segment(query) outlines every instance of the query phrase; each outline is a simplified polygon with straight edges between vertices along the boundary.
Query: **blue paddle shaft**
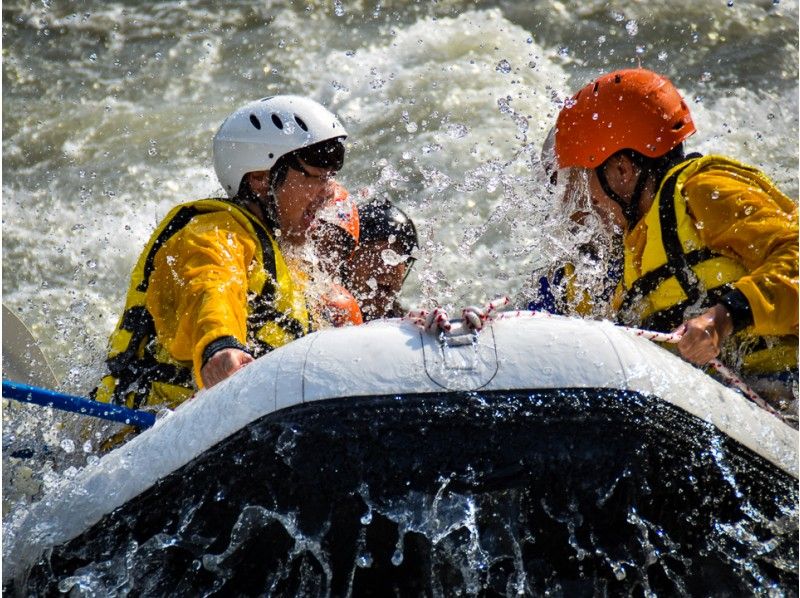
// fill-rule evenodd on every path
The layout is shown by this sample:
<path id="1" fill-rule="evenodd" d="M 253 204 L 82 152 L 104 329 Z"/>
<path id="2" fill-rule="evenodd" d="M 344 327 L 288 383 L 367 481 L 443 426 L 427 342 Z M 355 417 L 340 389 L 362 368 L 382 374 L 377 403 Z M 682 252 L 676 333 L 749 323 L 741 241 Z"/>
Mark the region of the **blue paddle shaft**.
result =
<path id="1" fill-rule="evenodd" d="M 151 413 L 130 409 L 121 406 L 103 403 L 80 397 L 65 394 L 4 379 L 2 383 L 2 395 L 6 398 L 104 419 L 132 425 L 142 429 L 151 427 L 155 422 L 155 415 Z"/>

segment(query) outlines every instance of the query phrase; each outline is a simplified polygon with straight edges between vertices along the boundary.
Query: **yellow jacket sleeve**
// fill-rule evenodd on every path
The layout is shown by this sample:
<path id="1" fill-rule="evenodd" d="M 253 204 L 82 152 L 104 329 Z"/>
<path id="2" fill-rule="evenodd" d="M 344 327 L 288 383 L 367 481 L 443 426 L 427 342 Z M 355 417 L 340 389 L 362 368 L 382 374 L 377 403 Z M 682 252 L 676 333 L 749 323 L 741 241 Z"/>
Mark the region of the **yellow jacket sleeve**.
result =
<path id="1" fill-rule="evenodd" d="M 763 177 L 712 167 L 698 171 L 686 180 L 683 190 L 689 211 L 695 220 L 700 238 L 710 249 L 740 262 L 749 273 L 733 284 L 746 298 L 752 310 L 754 333 L 760 335 L 775 335 L 798 334 L 798 235 L 797 206 Z"/>
<path id="2" fill-rule="evenodd" d="M 157 337 L 173 359 L 192 362 L 194 378 L 199 388 L 203 386 L 200 374 L 203 352 L 208 344 L 221 337 L 233 336 L 242 344 L 246 344 L 248 272 L 256 250 L 256 244 L 243 227 L 226 212 L 214 212 L 196 216 L 160 248 L 155 256 L 154 267 L 146 297 L 146 306 L 154 318 Z"/>

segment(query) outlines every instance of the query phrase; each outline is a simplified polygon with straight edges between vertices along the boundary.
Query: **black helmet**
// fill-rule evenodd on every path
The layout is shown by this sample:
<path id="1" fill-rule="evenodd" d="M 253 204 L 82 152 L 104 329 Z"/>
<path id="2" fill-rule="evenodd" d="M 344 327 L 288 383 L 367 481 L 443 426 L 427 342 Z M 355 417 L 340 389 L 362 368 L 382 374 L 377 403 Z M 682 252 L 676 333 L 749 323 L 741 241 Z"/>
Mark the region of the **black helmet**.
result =
<path id="1" fill-rule="evenodd" d="M 393 243 L 399 243 L 404 255 L 410 255 L 414 249 L 419 247 L 419 243 L 416 229 L 412 221 L 407 214 L 393 204 L 386 198 L 375 200 L 358 208 L 360 234 L 359 242 L 363 243 L 379 241 L 387 241 L 393 236 Z"/>

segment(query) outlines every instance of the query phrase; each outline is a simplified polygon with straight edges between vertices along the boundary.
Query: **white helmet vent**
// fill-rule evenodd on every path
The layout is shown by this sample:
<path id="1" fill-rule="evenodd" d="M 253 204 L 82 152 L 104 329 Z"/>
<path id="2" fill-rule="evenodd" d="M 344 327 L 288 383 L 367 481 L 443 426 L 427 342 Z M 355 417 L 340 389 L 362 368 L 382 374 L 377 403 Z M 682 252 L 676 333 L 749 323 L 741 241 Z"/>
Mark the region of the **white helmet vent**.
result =
<path id="1" fill-rule="evenodd" d="M 252 125 L 258 130 L 262 129 L 261 128 L 261 124 L 259 120 L 255 114 L 251 114 L 249 118 Z"/>
<path id="2" fill-rule="evenodd" d="M 304 121 L 297 115 L 295 113 L 294 117 L 294 121 L 295 120 L 302 130 L 308 132 L 308 127 Z"/>
<path id="3" fill-rule="evenodd" d="M 271 116 L 272 121 L 277 128 L 283 131 L 284 125 L 283 123 L 277 114 L 273 113 Z"/>

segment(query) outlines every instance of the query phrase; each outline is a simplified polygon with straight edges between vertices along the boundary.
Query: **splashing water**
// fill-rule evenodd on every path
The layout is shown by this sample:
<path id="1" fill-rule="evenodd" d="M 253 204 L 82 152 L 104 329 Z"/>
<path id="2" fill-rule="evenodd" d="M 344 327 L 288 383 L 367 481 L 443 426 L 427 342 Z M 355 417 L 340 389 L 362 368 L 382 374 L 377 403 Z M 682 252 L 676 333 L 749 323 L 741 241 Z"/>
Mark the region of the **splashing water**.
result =
<path id="1" fill-rule="evenodd" d="M 116 2 L 88 2 L 78 11 L 53 3 L 5 2 L 3 198 L 3 300 L 19 313 L 40 342 L 65 391 L 84 396 L 97 382 L 108 336 L 120 314 L 129 274 L 144 242 L 160 218 L 179 201 L 221 194 L 210 161 L 210 138 L 228 111 L 242 102 L 273 93 L 305 93 L 323 102 L 341 117 L 350 133 L 347 162 L 338 179 L 351 191 L 368 188 L 373 197 L 387 194 L 415 219 L 422 246 L 401 298 L 410 306 L 479 304 L 502 291 L 524 307 L 539 276 L 566 259 L 579 256 L 575 285 L 594 297 L 602 294 L 614 231 L 600 225 L 579 192 L 557 205 L 567 181 L 550 186 L 540 156 L 541 144 L 572 89 L 602 70 L 639 64 L 666 71 L 688 98 L 699 133 L 689 141 L 692 150 L 727 154 L 762 167 L 789 196 L 797 197 L 797 3 L 739 1 L 734 4 L 621 2 L 610 11 L 603 2 L 584 2 L 567 10 L 562 2 L 513 3 L 491 2 L 481 7 L 457 0 L 423 4 L 326 2 L 260 4 L 243 0 L 219 7 L 204 0 L 137 6 Z M 504 543 L 509 566 L 487 557 L 479 520 L 496 506 L 448 485 L 440 497 L 461 524 L 442 536 L 401 512 L 434 507 L 410 492 L 396 503 L 369 506 L 373 519 L 407 526 L 384 560 L 390 560 L 400 545 L 397 567 L 408 566 L 411 538 L 437 538 L 435 555 L 461 573 L 465 588 L 489 584 L 487 570 L 508 568 L 506 593 L 568 591 L 564 584 L 533 584 L 527 554 L 540 531 L 523 529 L 510 518 L 491 532 Z M 4 529 L 46 490 L 62 484 L 67 472 L 98 459 L 100 439 L 119 428 L 33 407 L 3 404 Z M 747 520 L 719 522 L 710 541 L 724 546 L 754 589 L 770 588 L 770 576 L 752 567 L 753 553 L 778 571 L 797 571 L 782 535 L 797 522 L 796 507 L 775 497 L 777 515 L 754 515 L 771 509 L 740 503 Z M 549 505 L 553 519 L 542 509 L 536 514 L 558 526 L 585 554 L 582 564 L 601 551 L 597 566 L 621 582 L 642 578 L 641 559 L 615 554 L 582 535 L 577 513 Z M 92 591 L 120 573 L 123 586 L 131 564 L 177 548 L 157 532 L 113 562 L 63 580 L 63 591 Z M 637 545 L 668 547 L 640 511 L 623 523 L 636 529 Z M 323 561 L 298 554 L 281 562 L 326 578 Z M 286 466 L 294 465 L 297 438 L 289 432 L 278 444 Z M 203 572 L 203 556 L 238 551 L 230 533 L 225 546 L 195 556 Z M 365 548 L 361 568 L 375 570 L 381 555 Z M 605 486 L 609 502 L 630 477 Z M 664 576 L 673 579 L 679 560 L 663 565 Z M 591 315 L 605 317 L 607 306 L 597 302 Z M 319 529 L 287 535 L 319 538 Z M 482 558 L 487 567 L 466 575 Z M 265 506 L 277 518 L 291 515 Z M 713 453 L 702 458 L 726 463 Z"/>

